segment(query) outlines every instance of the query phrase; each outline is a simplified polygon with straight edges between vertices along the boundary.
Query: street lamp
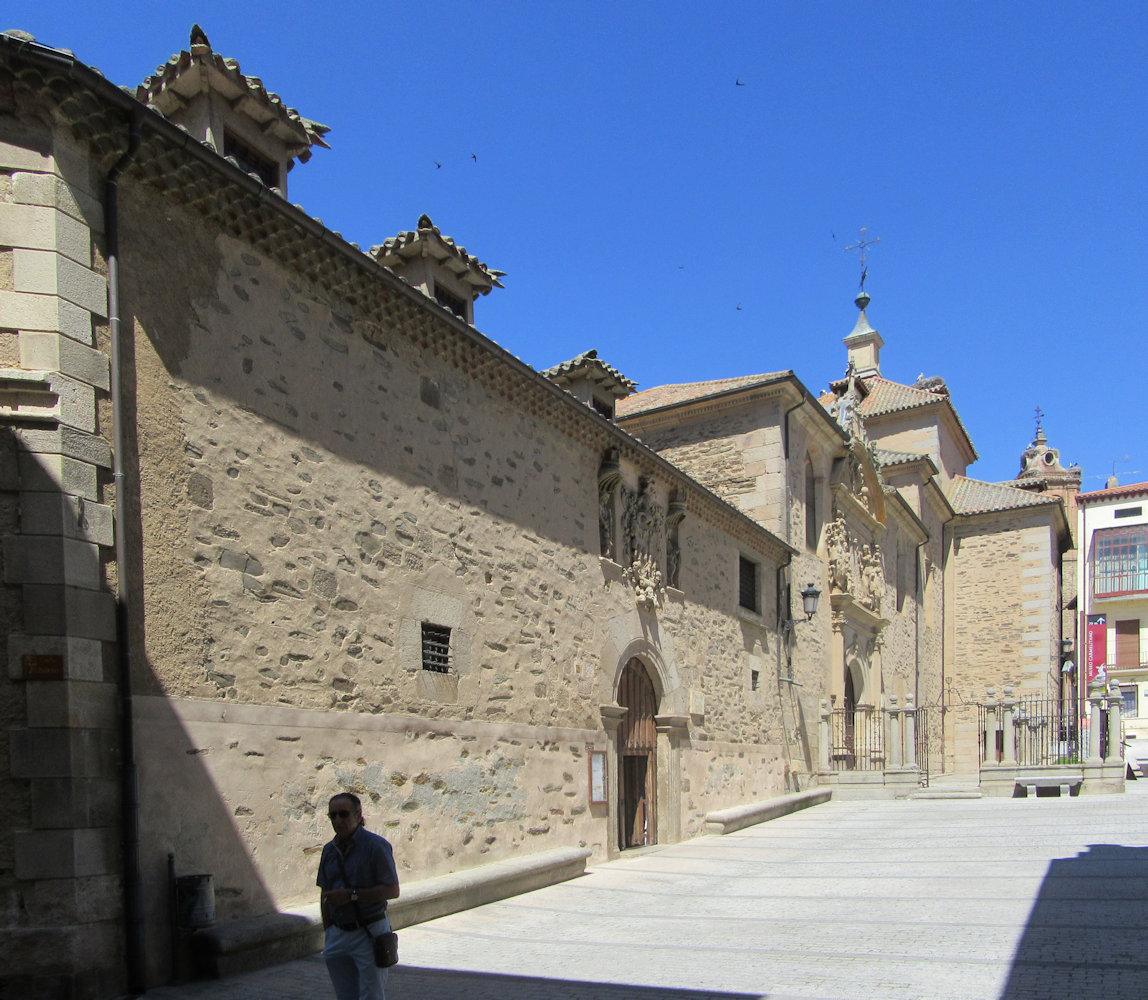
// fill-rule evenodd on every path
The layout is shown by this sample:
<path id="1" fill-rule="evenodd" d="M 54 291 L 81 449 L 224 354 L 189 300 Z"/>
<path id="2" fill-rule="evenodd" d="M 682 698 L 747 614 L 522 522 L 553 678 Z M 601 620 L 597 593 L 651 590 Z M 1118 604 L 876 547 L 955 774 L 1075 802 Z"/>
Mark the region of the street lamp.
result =
<path id="1" fill-rule="evenodd" d="M 805 622 L 809 622 L 816 613 L 821 592 L 815 587 L 813 583 L 809 583 L 806 589 L 801 592 Z M 795 627 L 802 620 L 787 619 L 782 623 L 783 631 L 792 632 Z"/>

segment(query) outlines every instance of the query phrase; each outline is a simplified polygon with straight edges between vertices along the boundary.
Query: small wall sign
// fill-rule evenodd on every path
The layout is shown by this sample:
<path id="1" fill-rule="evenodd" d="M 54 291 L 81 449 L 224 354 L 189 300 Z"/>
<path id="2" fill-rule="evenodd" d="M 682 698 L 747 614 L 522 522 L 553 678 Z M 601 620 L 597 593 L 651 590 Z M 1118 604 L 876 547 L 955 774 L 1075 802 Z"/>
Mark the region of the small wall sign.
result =
<path id="1" fill-rule="evenodd" d="M 64 657 L 60 654 L 24 654 L 22 658 L 23 677 L 27 680 L 64 680 Z"/>
<path id="2" fill-rule="evenodd" d="M 607 798 L 606 751 L 590 751 L 589 758 L 590 798 L 590 804 L 606 804 Z"/>

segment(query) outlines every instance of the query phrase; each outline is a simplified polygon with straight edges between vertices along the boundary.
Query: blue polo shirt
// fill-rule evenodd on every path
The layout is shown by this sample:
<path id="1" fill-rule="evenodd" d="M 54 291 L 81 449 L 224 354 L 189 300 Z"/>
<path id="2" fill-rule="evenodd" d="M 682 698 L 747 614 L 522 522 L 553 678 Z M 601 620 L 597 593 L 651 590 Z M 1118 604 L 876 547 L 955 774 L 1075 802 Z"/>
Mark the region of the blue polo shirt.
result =
<path id="1" fill-rule="evenodd" d="M 316 884 L 325 891 L 343 888 L 367 888 L 383 885 L 398 885 L 398 878 L 390 842 L 360 826 L 349 839 L 349 846 L 342 859 L 348 879 L 344 880 L 338 857 L 338 838 L 334 838 L 323 847 Z M 369 923 L 382 918 L 386 911 L 386 901 L 370 903 L 359 900 L 358 909 L 364 922 Z M 354 924 L 357 919 L 354 904 L 349 903 L 339 906 L 332 906 L 329 911 L 332 921 L 337 924 Z"/>

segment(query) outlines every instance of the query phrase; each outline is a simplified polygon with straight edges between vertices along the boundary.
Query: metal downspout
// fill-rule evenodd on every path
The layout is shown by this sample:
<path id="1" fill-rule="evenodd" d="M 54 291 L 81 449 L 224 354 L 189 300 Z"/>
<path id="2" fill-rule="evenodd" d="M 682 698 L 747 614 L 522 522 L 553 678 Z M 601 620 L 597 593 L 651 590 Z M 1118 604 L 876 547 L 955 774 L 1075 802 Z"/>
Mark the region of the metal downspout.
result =
<path id="1" fill-rule="evenodd" d="M 118 578 L 116 600 L 116 640 L 120 682 L 122 860 L 123 867 L 125 951 L 128 993 L 137 995 L 146 992 L 144 957 L 144 924 L 139 857 L 139 800 L 138 773 L 134 748 L 134 728 L 127 606 L 132 581 L 126 541 L 127 505 L 124 468 L 125 434 L 122 394 L 123 379 L 120 335 L 118 181 L 134 158 L 140 145 L 140 124 L 138 116 L 133 116 L 128 148 L 108 173 L 105 183 L 105 225 L 108 277 L 108 315 L 110 339 L 110 373 L 113 420 L 113 476 L 115 491 L 115 555 Z"/>

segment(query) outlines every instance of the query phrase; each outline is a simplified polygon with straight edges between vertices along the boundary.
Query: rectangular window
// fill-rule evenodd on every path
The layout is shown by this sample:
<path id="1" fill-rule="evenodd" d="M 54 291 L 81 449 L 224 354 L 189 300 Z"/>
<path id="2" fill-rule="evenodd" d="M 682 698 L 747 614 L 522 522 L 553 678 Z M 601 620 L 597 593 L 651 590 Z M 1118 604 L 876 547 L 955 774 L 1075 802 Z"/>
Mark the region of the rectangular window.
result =
<path id="1" fill-rule="evenodd" d="M 1114 518 L 1119 519 L 1131 517 L 1141 516 L 1143 511 L 1143 506 L 1128 507 L 1114 510 Z"/>
<path id="2" fill-rule="evenodd" d="M 760 612 L 759 582 L 758 577 L 758 564 L 744 557 L 739 557 L 739 606 L 755 612 Z"/>
<path id="3" fill-rule="evenodd" d="M 466 320 L 466 302 L 460 297 L 440 285 L 436 282 L 434 289 L 434 297 L 436 301 L 460 318 Z"/>
<path id="4" fill-rule="evenodd" d="M 268 187 L 276 187 L 278 183 L 278 169 L 275 163 L 260 154 L 229 132 L 225 132 L 224 139 L 224 156 L 234 158 L 241 169 L 248 173 L 256 173 Z"/>
<path id="5" fill-rule="evenodd" d="M 1093 595 L 1099 597 L 1148 591 L 1148 525 L 1097 530 L 1093 537 Z"/>
<path id="6" fill-rule="evenodd" d="M 422 669 L 438 673 L 449 673 L 449 661 L 450 627 L 424 622 L 422 622 Z"/>
<path id="7" fill-rule="evenodd" d="M 1141 664 L 1140 645 L 1140 619 L 1131 619 L 1129 620 L 1119 620 L 1115 621 L 1116 643 L 1116 657 L 1115 668 L 1120 669 L 1138 668 Z"/>
<path id="8" fill-rule="evenodd" d="M 1138 718 L 1138 688 L 1135 684 L 1126 686 L 1121 686 L 1122 703 L 1122 716 L 1125 718 Z"/>

